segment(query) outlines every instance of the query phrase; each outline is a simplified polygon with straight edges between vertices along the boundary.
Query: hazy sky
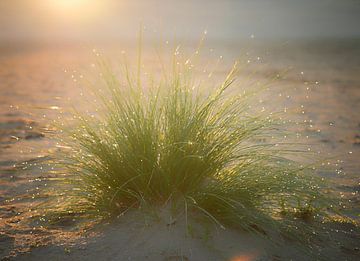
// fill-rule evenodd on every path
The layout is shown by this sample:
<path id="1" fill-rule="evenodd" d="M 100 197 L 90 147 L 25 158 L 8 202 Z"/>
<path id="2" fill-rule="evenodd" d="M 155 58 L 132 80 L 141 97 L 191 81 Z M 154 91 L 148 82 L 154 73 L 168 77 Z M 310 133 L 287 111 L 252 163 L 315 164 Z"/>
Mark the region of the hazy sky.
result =
<path id="1" fill-rule="evenodd" d="M 237 39 L 248 37 L 253 34 L 258 38 L 351 37 L 360 37 L 360 0 L 217 0 L 119 0 L 0 0 L 0 41 L 23 41 L 27 40 L 40 41 L 66 41 L 109 40 L 130 37 L 137 32 L 140 21 L 151 31 L 156 30 L 166 34 L 176 33 L 179 38 L 197 38 L 205 28 L 209 32 L 209 36 L 218 39 Z"/>

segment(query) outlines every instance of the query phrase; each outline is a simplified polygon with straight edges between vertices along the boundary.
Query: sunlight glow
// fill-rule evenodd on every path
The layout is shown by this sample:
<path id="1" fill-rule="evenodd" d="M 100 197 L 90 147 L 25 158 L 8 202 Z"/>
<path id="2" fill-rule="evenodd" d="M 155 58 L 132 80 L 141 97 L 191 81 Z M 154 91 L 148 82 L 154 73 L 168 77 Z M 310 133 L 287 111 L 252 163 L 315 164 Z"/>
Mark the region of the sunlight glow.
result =
<path id="1" fill-rule="evenodd" d="M 66 9 L 71 9 L 76 8 L 83 7 L 91 2 L 95 2 L 94 1 L 88 0 L 50 0 L 50 3 L 51 1 L 53 5 L 59 8 Z"/>
<path id="2" fill-rule="evenodd" d="M 89 21 L 93 20 L 102 16 L 106 5 L 106 1 L 92 0 L 43 0 L 44 6 L 49 12 L 57 18 L 65 20 L 78 21 Z"/>

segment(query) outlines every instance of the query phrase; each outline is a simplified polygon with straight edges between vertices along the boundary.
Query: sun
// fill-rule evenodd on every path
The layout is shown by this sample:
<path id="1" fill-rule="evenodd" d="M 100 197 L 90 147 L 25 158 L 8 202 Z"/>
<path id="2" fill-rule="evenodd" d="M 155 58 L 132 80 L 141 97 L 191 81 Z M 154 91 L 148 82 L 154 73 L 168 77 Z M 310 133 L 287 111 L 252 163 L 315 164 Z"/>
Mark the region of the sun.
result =
<path id="1" fill-rule="evenodd" d="M 94 0 L 43 0 L 44 5 L 47 10 L 56 18 L 64 20 L 81 21 L 93 20 L 101 16 L 103 13 L 106 1 Z"/>
<path id="2" fill-rule="evenodd" d="M 80 8 L 84 8 L 89 5 L 90 5 L 97 1 L 91 0 L 48 0 L 49 4 L 53 5 L 55 9 L 56 8 L 66 10 L 76 9 Z"/>

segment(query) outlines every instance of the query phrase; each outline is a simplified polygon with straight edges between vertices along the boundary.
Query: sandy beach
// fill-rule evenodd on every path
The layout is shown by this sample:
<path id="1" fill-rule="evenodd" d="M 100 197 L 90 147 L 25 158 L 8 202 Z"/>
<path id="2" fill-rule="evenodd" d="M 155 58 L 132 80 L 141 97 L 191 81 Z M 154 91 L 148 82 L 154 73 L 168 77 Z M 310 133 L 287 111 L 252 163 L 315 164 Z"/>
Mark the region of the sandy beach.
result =
<path id="1" fill-rule="evenodd" d="M 135 212 L 120 218 L 113 223 L 92 226 L 91 219 L 86 225 L 68 220 L 49 227 L 32 221 L 28 209 L 45 199 L 35 197 L 41 189 L 57 184 L 47 179 L 54 175 L 51 167 L 43 167 L 41 163 L 48 159 L 55 149 L 54 142 L 48 134 L 48 119 L 59 113 L 59 107 L 66 110 L 69 105 L 68 98 L 76 99 L 79 90 L 73 80 L 74 71 L 88 70 L 93 62 L 90 48 L 82 46 L 19 46 L 2 45 L 0 51 L 0 258 L 6 260 L 175 260 L 308 260 L 293 242 L 280 239 L 275 245 L 261 237 L 235 230 L 220 230 L 212 225 L 206 231 L 194 221 L 194 226 L 199 232 L 192 236 L 183 232 L 184 220 L 170 222 L 167 216 L 159 220 L 149 220 L 140 213 Z M 241 43 L 215 44 L 216 55 L 224 55 L 224 62 L 213 72 L 221 78 L 234 57 L 244 57 L 244 49 L 247 58 L 253 62 L 244 69 L 245 73 L 255 70 L 254 79 L 265 79 L 290 68 L 284 80 L 275 81 L 272 85 L 280 85 L 284 99 L 280 99 L 281 105 L 292 109 L 291 117 L 312 120 L 297 129 L 312 148 L 320 151 L 328 170 L 317 174 L 334 183 L 333 189 L 347 199 L 351 207 L 346 211 L 350 217 L 359 220 L 360 120 L 360 78 L 358 72 L 360 68 L 360 44 L 358 40 L 337 41 L 325 41 L 276 42 L 269 44 L 254 44 L 249 48 Z M 336 242 L 336 248 L 326 242 L 318 242 L 319 258 L 327 257 L 333 260 L 359 260 L 359 231 L 348 224 L 329 225 L 329 232 Z M 120 53 L 121 48 L 105 46 L 103 50 Z M 261 57 L 261 62 L 256 63 L 257 57 Z"/>
<path id="2" fill-rule="evenodd" d="M 215 261 L 360 260 L 360 6 L 359 1 L 349 0 L 236 0 L 200 0 L 196 1 L 160 0 L 14 0 L 0 2 L 0 260 L 54 260 Z"/>

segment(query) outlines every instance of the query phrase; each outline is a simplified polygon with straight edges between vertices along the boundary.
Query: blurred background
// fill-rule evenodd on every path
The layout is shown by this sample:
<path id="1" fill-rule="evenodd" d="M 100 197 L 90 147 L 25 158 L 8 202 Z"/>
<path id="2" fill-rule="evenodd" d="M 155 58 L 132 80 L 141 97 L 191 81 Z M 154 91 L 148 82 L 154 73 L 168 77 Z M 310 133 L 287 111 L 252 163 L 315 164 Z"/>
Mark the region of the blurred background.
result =
<path id="1" fill-rule="evenodd" d="M 204 29 L 208 30 L 210 39 L 225 41 L 244 39 L 253 35 L 261 39 L 283 39 L 356 38 L 360 36 L 360 5 L 358 0 L 319 0 L 315 1 L 307 0 L 298 1 L 294 0 L 200 0 L 196 1 L 186 0 L 180 1 L 170 0 L 53 0 L 5 0 L 0 2 L 0 36 L 2 43 L 17 42 L 55 43 L 64 42 L 103 42 L 127 39 L 132 39 L 141 22 L 151 30 L 171 35 L 175 33 L 181 39 L 197 39 Z"/>
<path id="2" fill-rule="evenodd" d="M 72 98 L 71 103 L 79 104 L 79 78 L 94 74 L 92 68 L 99 52 L 114 61 L 119 60 L 123 49 L 132 54 L 135 49 L 140 23 L 144 28 L 144 46 L 150 49 L 160 44 L 169 44 L 170 49 L 175 40 L 193 49 L 206 31 L 206 40 L 202 51 L 204 60 L 219 63 L 214 69 L 214 77 L 222 78 L 233 61 L 239 58 L 243 64 L 241 77 L 249 79 L 244 84 L 266 80 L 282 73 L 286 78 L 272 83 L 277 88 L 263 101 L 279 110 L 289 111 L 290 116 L 302 123 L 293 131 L 310 145 L 313 145 L 331 171 L 319 174 L 336 181 L 336 189 L 348 197 L 358 214 L 360 178 L 360 0 L 241 0 L 78 0 L 0 0 L 0 231 L 22 234 L 21 229 L 16 227 L 16 214 L 22 212 L 32 199 L 12 200 L 39 188 L 41 179 L 51 173 L 38 168 L 38 163 L 47 158 L 54 146 L 47 133 L 49 126 L 48 119 L 71 107 L 67 101 Z M 157 62 L 146 54 L 143 61 L 151 67 Z M 11 250 L 11 241 L 2 240 L 4 252 Z"/>

